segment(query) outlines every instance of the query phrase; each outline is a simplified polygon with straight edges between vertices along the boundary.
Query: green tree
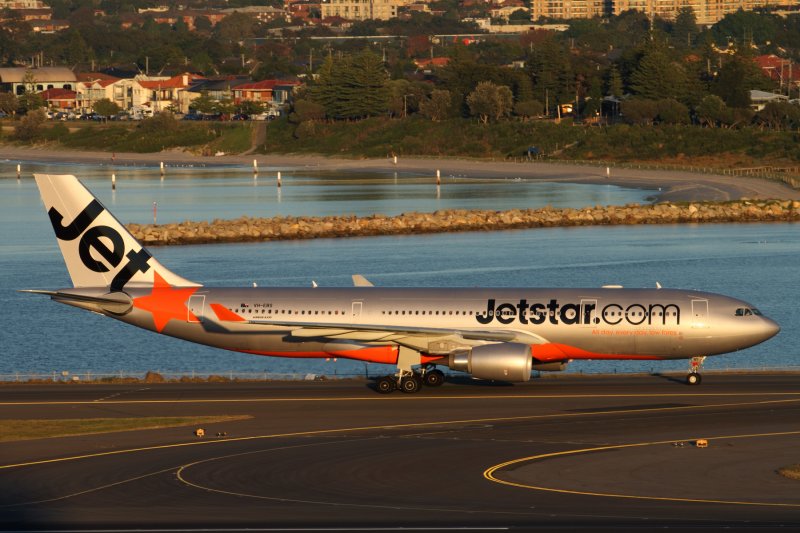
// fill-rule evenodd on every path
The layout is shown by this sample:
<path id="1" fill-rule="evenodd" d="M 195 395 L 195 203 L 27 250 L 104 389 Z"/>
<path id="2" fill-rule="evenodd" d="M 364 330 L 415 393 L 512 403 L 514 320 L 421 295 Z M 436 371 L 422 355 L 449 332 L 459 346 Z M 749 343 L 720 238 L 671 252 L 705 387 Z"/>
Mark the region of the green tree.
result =
<path id="1" fill-rule="evenodd" d="M 93 55 L 92 51 L 78 30 L 72 29 L 69 34 L 68 41 L 64 56 L 66 61 L 72 65 L 83 64 L 90 60 Z"/>
<path id="2" fill-rule="evenodd" d="M 687 83 L 686 72 L 682 66 L 672 61 L 660 45 L 652 45 L 647 49 L 638 66 L 631 76 L 631 88 L 634 93 L 645 99 L 656 100 L 670 98 L 682 100 L 685 95 Z"/>
<path id="3" fill-rule="evenodd" d="M 621 113 L 625 122 L 632 124 L 645 125 L 651 125 L 656 118 L 658 114 L 657 102 L 649 99 L 635 98 L 623 101 L 621 107 Z"/>
<path id="4" fill-rule="evenodd" d="M 238 106 L 238 112 L 249 116 L 256 115 L 263 113 L 265 109 L 264 105 L 258 102 L 248 100 L 241 102 Z"/>
<path id="5" fill-rule="evenodd" d="M 624 93 L 622 78 L 616 64 L 612 64 L 608 71 L 606 79 L 606 94 L 620 99 Z"/>
<path id="6" fill-rule="evenodd" d="M 776 131 L 796 129 L 800 128 L 800 107 L 786 102 L 768 102 L 762 110 L 757 113 L 755 118 L 758 123 Z"/>
<path id="7" fill-rule="evenodd" d="M 217 100 L 211 97 L 207 91 L 203 91 L 200 96 L 191 101 L 190 107 L 197 112 L 205 114 L 210 114 L 214 112 L 218 104 Z"/>
<path id="8" fill-rule="evenodd" d="M 94 112 L 101 116 L 108 117 L 115 115 L 121 111 L 119 105 L 106 98 L 104 98 L 99 100 L 94 103 L 93 108 Z"/>
<path id="9" fill-rule="evenodd" d="M 419 106 L 421 114 L 435 122 L 443 120 L 448 116 L 451 106 L 451 93 L 447 90 L 436 89 L 431 92 L 430 98 L 421 99 Z"/>
<path id="10" fill-rule="evenodd" d="M 213 33 L 215 37 L 224 41 L 233 42 L 238 42 L 254 36 L 257 23 L 251 16 L 243 13 L 235 12 L 221 20 L 214 28 Z"/>
<path id="11" fill-rule="evenodd" d="M 333 57 L 328 57 L 318 73 L 318 78 L 310 93 L 312 99 L 325 107 L 328 118 L 362 118 L 384 114 L 388 109 L 389 92 L 387 86 L 388 76 L 384 68 L 381 57 L 366 49 L 353 56 L 346 56 L 334 62 Z"/>
<path id="12" fill-rule="evenodd" d="M 505 86 L 498 86 L 491 82 L 485 81 L 478 84 L 474 91 L 467 96 L 467 103 L 473 116 L 477 116 L 482 123 L 486 124 L 490 120 L 497 120 L 509 114 L 512 108 L 513 100 L 513 96 L 511 90 Z"/>
<path id="13" fill-rule="evenodd" d="M 729 107 L 738 108 L 748 108 L 751 102 L 749 90 L 758 89 L 770 90 L 773 85 L 771 81 L 761 72 L 750 56 L 744 53 L 737 53 L 733 58 L 725 62 L 711 85 L 711 92 L 722 98 Z"/>
<path id="14" fill-rule="evenodd" d="M 515 115 L 519 116 L 526 120 L 535 117 L 541 116 L 544 107 L 541 102 L 534 100 L 518 101 L 514 106 L 513 111 Z"/>
<path id="15" fill-rule="evenodd" d="M 731 112 L 723 100 L 719 97 L 715 95 L 709 95 L 704 97 L 698 106 L 696 107 L 695 112 L 699 122 L 713 128 L 730 120 Z"/>
<path id="16" fill-rule="evenodd" d="M 661 123 L 672 124 L 685 124 L 689 123 L 689 110 L 687 106 L 673 99 L 665 99 L 663 100 L 659 100 L 656 104 L 657 118 Z"/>
<path id="17" fill-rule="evenodd" d="M 301 99 L 296 99 L 293 104 L 293 112 L 289 115 L 289 120 L 294 123 L 300 123 L 310 121 L 319 121 L 325 119 L 325 108 L 320 104 L 303 98 Z"/>
<path id="18" fill-rule="evenodd" d="M 673 41 L 677 46 L 690 48 L 694 40 L 698 33 L 697 19 L 693 9 L 690 6 L 679 8 L 672 29 Z"/>

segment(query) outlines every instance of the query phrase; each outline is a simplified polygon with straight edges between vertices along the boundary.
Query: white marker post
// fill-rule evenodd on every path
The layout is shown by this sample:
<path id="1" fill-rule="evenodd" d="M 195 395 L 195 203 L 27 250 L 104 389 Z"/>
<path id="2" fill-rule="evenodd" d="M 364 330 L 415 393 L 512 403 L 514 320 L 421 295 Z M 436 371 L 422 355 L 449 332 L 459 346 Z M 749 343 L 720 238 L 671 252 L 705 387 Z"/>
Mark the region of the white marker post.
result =
<path id="1" fill-rule="evenodd" d="M 21 178 L 21 165 L 19 164 L 17 164 L 17 180 L 19 181 Z"/>
<path id="2" fill-rule="evenodd" d="M 277 172 L 277 187 L 280 189 L 282 185 L 281 182 L 281 172 Z"/>
<path id="3" fill-rule="evenodd" d="M 436 171 L 436 183 L 437 187 L 441 185 L 441 180 L 440 171 L 438 168 Z"/>
<path id="4" fill-rule="evenodd" d="M 610 167 L 607 166 L 606 169 L 606 177 L 609 178 L 610 176 Z"/>
<path id="5" fill-rule="evenodd" d="M 111 180 L 112 187 L 112 191 L 115 191 L 116 189 L 116 177 L 114 173 L 112 173 Z"/>
<path id="6" fill-rule="evenodd" d="M 396 155 L 394 155 L 393 158 L 393 164 L 396 165 L 397 165 L 398 159 Z"/>
<path id="7" fill-rule="evenodd" d="M 153 204 L 153 224 L 156 225 L 157 223 L 157 202 L 154 201 Z"/>
<path id="8" fill-rule="evenodd" d="M 258 175 L 258 166 L 257 159 L 254 159 L 253 162 L 253 179 L 256 180 Z"/>
<path id="9" fill-rule="evenodd" d="M 162 180 L 164 179 L 165 171 L 165 169 L 163 161 L 161 162 L 160 163 L 160 175 Z"/>

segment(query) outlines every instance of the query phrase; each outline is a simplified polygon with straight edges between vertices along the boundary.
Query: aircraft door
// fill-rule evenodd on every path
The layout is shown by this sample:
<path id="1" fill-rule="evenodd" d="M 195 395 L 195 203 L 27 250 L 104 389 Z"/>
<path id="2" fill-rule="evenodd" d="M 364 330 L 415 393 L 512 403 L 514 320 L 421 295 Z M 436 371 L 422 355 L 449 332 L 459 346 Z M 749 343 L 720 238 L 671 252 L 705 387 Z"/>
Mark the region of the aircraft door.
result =
<path id="1" fill-rule="evenodd" d="M 363 301 L 352 301 L 352 312 L 351 317 L 354 322 L 359 321 L 361 314 L 363 306 Z"/>
<path id="2" fill-rule="evenodd" d="M 187 307 L 188 310 L 187 315 L 187 322 L 192 323 L 200 323 L 203 319 L 205 296 L 203 295 L 192 295 L 189 299 Z"/>
<path id="3" fill-rule="evenodd" d="M 708 319 L 708 300 L 692 300 L 692 315 L 691 328 L 709 328 Z"/>

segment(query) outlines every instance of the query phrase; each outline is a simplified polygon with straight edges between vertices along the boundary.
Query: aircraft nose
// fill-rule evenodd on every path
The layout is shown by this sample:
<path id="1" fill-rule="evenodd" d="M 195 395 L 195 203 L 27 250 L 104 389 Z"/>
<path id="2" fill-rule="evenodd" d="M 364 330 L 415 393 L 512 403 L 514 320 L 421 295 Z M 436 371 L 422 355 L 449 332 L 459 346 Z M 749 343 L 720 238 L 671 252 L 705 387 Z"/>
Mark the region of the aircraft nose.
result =
<path id="1" fill-rule="evenodd" d="M 761 329 L 763 336 L 763 341 L 771 338 L 779 333 L 781 329 L 779 325 L 774 321 L 766 317 L 762 317 Z"/>

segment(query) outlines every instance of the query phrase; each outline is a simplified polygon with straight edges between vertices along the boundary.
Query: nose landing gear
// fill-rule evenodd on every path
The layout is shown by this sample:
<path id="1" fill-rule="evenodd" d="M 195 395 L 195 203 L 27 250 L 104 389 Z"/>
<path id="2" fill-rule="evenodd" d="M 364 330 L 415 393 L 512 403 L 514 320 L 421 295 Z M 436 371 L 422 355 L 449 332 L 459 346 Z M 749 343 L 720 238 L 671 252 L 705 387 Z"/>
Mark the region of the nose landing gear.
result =
<path id="1" fill-rule="evenodd" d="M 704 356 L 700 356 L 691 358 L 690 366 L 690 370 L 687 376 L 686 381 L 687 385 L 693 386 L 698 385 L 702 382 L 702 377 L 700 373 L 704 361 L 706 357 Z"/>

